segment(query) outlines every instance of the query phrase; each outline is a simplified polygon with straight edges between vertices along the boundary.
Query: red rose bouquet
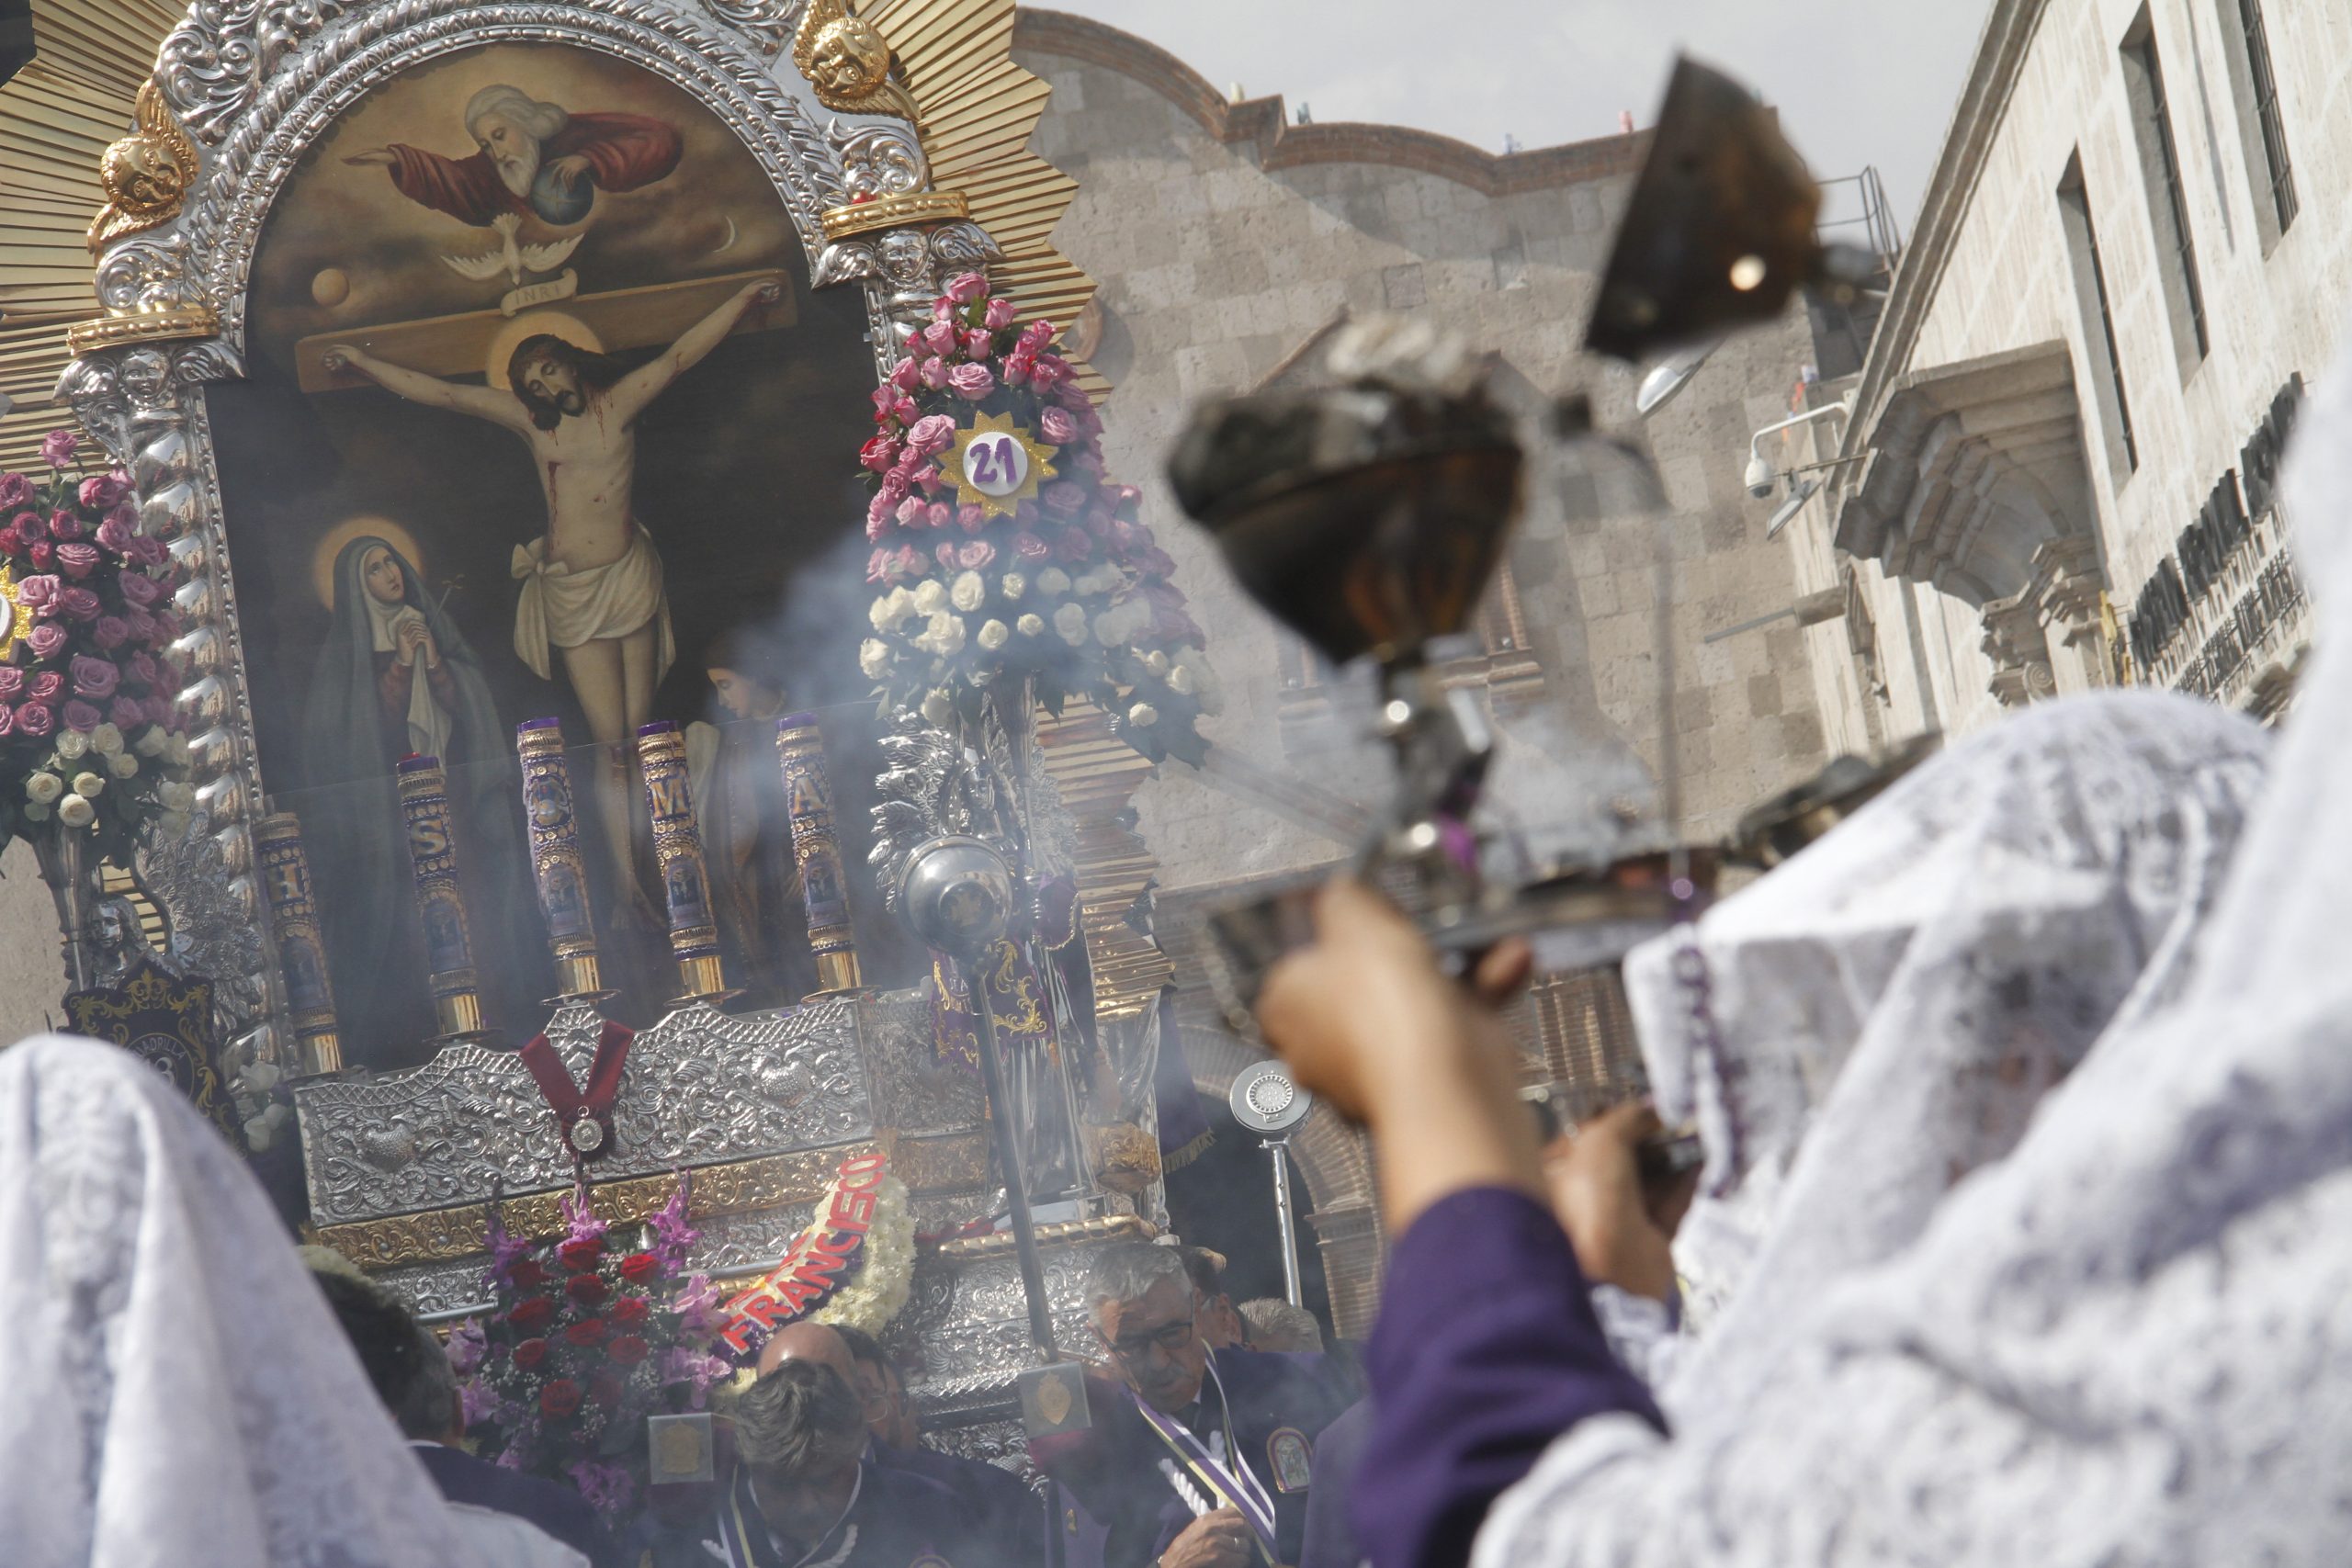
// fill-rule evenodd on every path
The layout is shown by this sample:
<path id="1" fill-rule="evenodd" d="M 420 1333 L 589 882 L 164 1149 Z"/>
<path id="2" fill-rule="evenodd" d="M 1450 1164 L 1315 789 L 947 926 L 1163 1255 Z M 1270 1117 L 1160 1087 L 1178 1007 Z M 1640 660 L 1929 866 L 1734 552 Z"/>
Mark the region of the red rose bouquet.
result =
<path id="1" fill-rule="evenodd" d="M 177 579 L 166 547 L 140 530 L 128 475 L 119 469 L 90 470 L 81 461 L 79 435 L 58 430 L 42 443 L 48 478 L 0 472 L 0 834 L 33 839 L 61 830 L 85 831 L 96 852 L 127 866 L 142 828 L 153 822 L 166 832 L 184 831 L 193 795 L 184 780 L 187 752 L 171 704 L 185 674 L 168 649 L 181 632 L 171 604 Z"/>
<path id="2" fill-rule="evenodd" d="M 1206 753 L 1195 720 L 1217 708 L 1215 678 L 1203 651 L 1204 638 L 1173 581 L 1174 563 L 1139 517 L 1140 491 L 1104 474 L 1099 415 L 1065 359 L 1054 352 L 1051 322 L 1017 322 L 1011 300 L 993 297 L 982 274 L 956 276 L 874 400 L 876 433 L 859 454 L 870 484 L 868 581 L 876 588 L 860 665 L 889 705 L 917 708 L 934 725 L 977 717 L 982 696 L 1001 682 L 1027 681 L 1047 710 L 1058 714 L 1068 694 L 1086 694 L 1112 715 L 1117 733 L 1155 762 L 1170 754 L 1198 764 Z"/>
<path id="3" fill-rule="evenodd" d="M 676 1194 L 642 1226 L 636 1250 L 619 1245 L 610 1226 L 594 1215 L 584 1187 L 565 1200 L 566 1234 L 539 1247 L 510 1237 L 495 1218 L 489 1235 L 493 1313 L 452 1333 L 448 1349 L 459 1376 L 468 1426 L 494 1461 L 575 1484 L 609 1523 L 627 1510 L 645 1480 L 645 1416 L 704 1408 L 712 1386 L 733 1374 L 733 1363 L 709 1350 L 721 1321 L 716 1291 L 705 1276 L 683 1274 L 684 1258 L 698 1234 L 686 1224 L 687 1183 L 682 1177 Z"/>

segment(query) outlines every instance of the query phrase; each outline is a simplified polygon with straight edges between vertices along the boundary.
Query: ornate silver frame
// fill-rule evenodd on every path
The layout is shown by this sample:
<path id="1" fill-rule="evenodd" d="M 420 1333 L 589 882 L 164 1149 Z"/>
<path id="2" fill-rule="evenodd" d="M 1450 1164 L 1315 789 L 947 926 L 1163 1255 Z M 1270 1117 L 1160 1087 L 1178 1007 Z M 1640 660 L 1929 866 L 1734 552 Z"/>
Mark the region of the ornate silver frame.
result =
<path id="1" fill-rule="evenodd" d="M 188 728 L 197 807 L 187 835 L 142 852 L 141 878 L 164 911 L 188 966 L 216 977 L 222 1026 L 243 1058 L 295 1066 L 248 827 L 266 799 L 204 387 L 243 376 L 248 272 L 269 207 L 307 148 L 388 74 L 456 52 L 502 42 L 570 43 L 658 73 L 728 123 L 766 171 L 804 243 L 812 288 L 855 282 L 865 287 L 877 378 L 891 367 L 949 272 L 998 258 L 995 243 L 969 220 L 918 224 L 829 242 L 820 216 L 854 197 L 930 192 L 930 171 L 915 129 L 901 119 L 826 110 L 786 51 L 803 0 L 198 0 L 160 51 L 154 81 L 198 148 L 199 169 L 175 220 L 108 247 L 96 271 L 100 301 L 113 317 L 210 309 L 220 323 L 213 336 L 93 348 L 66 367 L 57 396 L 132 477 L 142 529 L 164 540 L 189 577 L 175 602 L 186 629 L 175 649 L 191 671 L 177 704 Z"/>

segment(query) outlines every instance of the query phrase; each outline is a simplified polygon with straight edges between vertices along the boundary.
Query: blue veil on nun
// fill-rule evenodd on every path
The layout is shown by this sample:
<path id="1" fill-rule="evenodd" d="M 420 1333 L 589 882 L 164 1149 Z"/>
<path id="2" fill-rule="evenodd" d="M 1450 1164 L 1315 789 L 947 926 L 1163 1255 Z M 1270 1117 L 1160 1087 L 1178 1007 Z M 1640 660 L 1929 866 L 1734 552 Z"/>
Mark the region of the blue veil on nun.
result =
<path id="1" fill-rule="evenodd" d="M 492 1014 L 500 989 L 527 992 L 524 1002 L 548 993 L 532 961 L 542 958 L 530 913 L 511 740 L 476 652 L 395 544 L 372 534 L 349 540 L 334 560 L 332 621 L 311 683 L 303 730 L 304 790 L 288 803 L 300 815 L 315 881 L 343 1039 L 358 1063 L 382 1066 L 434 1032 L 394 765 L 425 737 L 441 743 L 478 968 Z M 378 653 L 390 650 L 399 620 L 420 616 L 439 655 L 445 677 L 432 722 L 388 723 L 379 693 Z M 402 573 L 402 604 L 387 608 L 371 598 L 362 576 L 366 557 L 380 547 Z"/>

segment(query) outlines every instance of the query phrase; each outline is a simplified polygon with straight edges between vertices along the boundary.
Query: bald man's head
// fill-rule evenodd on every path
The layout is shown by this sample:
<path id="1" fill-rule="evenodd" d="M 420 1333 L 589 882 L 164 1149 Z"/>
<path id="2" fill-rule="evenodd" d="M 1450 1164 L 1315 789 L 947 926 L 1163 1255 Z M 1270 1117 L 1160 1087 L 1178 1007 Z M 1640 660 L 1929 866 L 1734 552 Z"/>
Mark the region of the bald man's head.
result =
<path id="1" fill-rule="evenodd" d="M 853 1389 L 855 1384 L 855 1360 L 846 1342 L 830 1326 L 802 1320 L 784 1325 L 773 1333 L 763 1347 L 756 1364 L 757 1375 L 763 1378 L 786 1360 L 802 1361 L 831 1368 Z"/>

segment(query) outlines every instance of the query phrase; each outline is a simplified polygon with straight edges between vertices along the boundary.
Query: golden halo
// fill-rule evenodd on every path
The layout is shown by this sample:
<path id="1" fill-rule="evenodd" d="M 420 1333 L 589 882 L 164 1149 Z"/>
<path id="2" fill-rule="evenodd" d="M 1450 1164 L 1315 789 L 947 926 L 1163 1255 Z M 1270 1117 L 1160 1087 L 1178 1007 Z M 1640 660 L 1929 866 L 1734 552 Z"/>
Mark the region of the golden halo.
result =
<path id="1" fill-rule="evenodd" d="M 422 580 L 424 574 L 424 558 L 413 535 L 403 525 L 386 517 L 371 513 L 353 516 L 333 526 L 315 546 L 312 566 L 315 590 L 321 605 L 332 612 L 334 594 L 334 565 L 343 550 L 356 538 L 365 536 L 379 536 L 401 553 Z"/>
<path id="2" fill-rule="evenodd" d="M 591 327 L 572 314 L 550 310 L 534 310 L 519 315 L 502 327 L 489 344 L 486 366 L 487 385 L 494 389 L 512 389 L 507 371 L 514 352 L 526 338 L 543 334 L 553 335 L 591 353 L 604 353 L 604 342 Z"/>

